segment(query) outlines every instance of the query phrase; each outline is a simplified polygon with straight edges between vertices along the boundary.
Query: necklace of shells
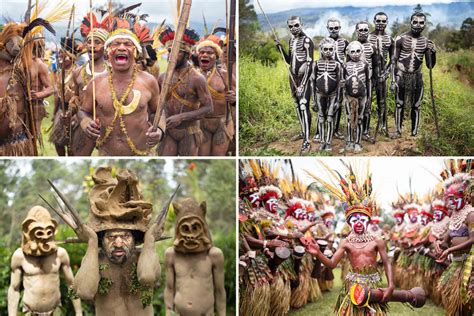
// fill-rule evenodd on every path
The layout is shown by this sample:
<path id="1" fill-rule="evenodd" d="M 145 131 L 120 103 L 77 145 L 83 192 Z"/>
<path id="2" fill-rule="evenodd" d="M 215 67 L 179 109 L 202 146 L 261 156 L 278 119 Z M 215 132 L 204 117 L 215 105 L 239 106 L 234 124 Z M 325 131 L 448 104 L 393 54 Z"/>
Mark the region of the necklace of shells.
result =
<path id="1" fill-rule="evenodd" d="M 449 229 L 452 230 L 459 230 L 464 222 L 467 216 L 470 212 L 474 210 L 473 208 L 466 206 L 461 210 L 459 211 L 453 211 L 451 216 L 450 219 Z"/>
<path id="2" fill-rule="evenodd" d="M 355 248 L 360 249 L 361 249 L 367 246 L 367 244 L 375 239 L 375 236 L 369 232 L 365 232 L 362 234 L 356 234 L 352 231 L 346 238 L 347 239 L 349 243 L 354 244 L 363 244 L 362 246 L 358 247 L 354 245 Z"/>

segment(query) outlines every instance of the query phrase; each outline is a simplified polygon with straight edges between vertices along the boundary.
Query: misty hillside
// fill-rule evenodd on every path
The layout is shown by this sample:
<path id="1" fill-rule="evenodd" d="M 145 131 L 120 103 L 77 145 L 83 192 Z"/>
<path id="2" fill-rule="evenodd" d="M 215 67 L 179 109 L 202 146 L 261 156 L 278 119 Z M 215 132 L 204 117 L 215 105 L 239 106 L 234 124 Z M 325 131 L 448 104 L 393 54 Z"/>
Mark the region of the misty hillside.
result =
<path id="1" fill-rule="evenodd" d="M 305 33 L 311 36 L 327 36 L 326 21 L 333 16 L 341 21 L 342 33 L 350 36 L 353 33 L 356 22 L 367 20 L 372 23 L 375 13 L 382 11 L 388 15 L 389 19 L 389 25 L 387 29 L 390 32 L 391 23 L 397 20 L 401 22 L 412 14 L 415 5 L 399 6 L 390 5 L 392 6 L 368 7 L 355 7 L 351 6 L 332 8 L 309 8 L 295 9 L 269 14 L 267 14 L 272 25 L 279 30 L 280 35 L 286 35 L 286 22 L 289 17 L 294 15 L 302 17 L 304 25 Z M 434 26 L 438 24 L 459 28 L 463 20 L 469 17 L 474 17 L 474 2 L 453 2 L 455 3 L 426 5 L 422 6 L 424 12 L 431 14 L 428 19 Z M 265 32 L 269 31 L 269 27 L 262 14 L 257 14 L 262 27 Z M 257 8 L 257 13 L 261 12 Z"/>

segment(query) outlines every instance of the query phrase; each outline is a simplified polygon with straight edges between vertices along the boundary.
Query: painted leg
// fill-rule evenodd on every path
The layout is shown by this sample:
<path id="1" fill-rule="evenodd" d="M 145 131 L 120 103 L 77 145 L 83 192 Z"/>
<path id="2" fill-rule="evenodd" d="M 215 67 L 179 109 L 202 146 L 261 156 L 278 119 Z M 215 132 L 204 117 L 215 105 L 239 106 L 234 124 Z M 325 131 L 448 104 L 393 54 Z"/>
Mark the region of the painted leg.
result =
<path id="1" fill-rule="evenodd" d="M 421 110 L 420 112 L 424 91 L 422 83 L 419 90 L 415 92 L 417 93 L 415 95 L 417 96 L 416 100 L 412 106 L 411 110 L 412 130 L 411 134 L 412 136 L 416 136 L 417 135 L 420 122 Z"/>

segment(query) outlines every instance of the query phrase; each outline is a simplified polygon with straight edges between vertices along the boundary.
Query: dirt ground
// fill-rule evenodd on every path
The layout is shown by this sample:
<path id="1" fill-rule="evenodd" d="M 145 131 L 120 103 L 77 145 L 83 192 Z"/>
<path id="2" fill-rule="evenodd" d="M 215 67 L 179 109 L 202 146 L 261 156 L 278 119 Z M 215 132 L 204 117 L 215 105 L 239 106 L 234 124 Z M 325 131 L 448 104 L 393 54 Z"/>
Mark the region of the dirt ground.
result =
<path id="1" fill-rule="evenodd" d="M 311 151 L 307 155 L 314 155 L 353 156 L 418 156 L 423 153 L 417 148 L 417 138 L 410 135 L 409 126 L 405 126 L 408 122 L 404 122 L 404 130 L 401 138 L 397 139 L 391 139 L 380 134 L 377 137 L 377 142 L 374 144 L 366 141 L 362 141 L 363 151 L 359 153 L 347 152 L 344 151 L 345 144 L 345 140 L 334 138 L 332 144 L 332 153 L 322 152 L 318 152 L 320 144 L 311 143 Z M 295 131 L 289 131 L 277 141 L 271 143 L 266 147 L 269 149 L 278 151 L 285 155 L 291 155 L 289 156 L 299 155 L 302 140 L 294 141 L 289 140 L 298 133 Z M 389 130 L 392 134 L 395 130 L 395 127 L 389 125 Z M 371 131 L 370 135 L 374 135 L 374 131 Z"/>

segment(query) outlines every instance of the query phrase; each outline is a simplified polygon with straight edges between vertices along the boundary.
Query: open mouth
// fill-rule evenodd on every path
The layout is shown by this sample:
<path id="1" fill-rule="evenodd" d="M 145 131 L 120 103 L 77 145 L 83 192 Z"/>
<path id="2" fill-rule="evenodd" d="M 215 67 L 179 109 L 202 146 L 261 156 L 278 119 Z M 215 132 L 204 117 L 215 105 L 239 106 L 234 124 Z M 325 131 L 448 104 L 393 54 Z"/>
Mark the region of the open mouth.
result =
<path id="1" fill-rule="evenodd" d="M 200 61 L 201 65 L 206 66 L 208 66 L 210 64 L 210 60 L 202 58 Z"/>
<path id="2" fill-rule="evenodd" d="M 112 255 L 116 257 L 121 257 L 125 255 L 125 251 L 123 250 L 114 250 L 113 252 L 112 250 Z"/>
<path id="3" fill-rule="evenodd" d="M 117 54 L 115 57 L 115 62 L 118 64 L 125 64 L 127 63 L 129 58 L 128 59 L 128 55 L 124 54 Z"/>

